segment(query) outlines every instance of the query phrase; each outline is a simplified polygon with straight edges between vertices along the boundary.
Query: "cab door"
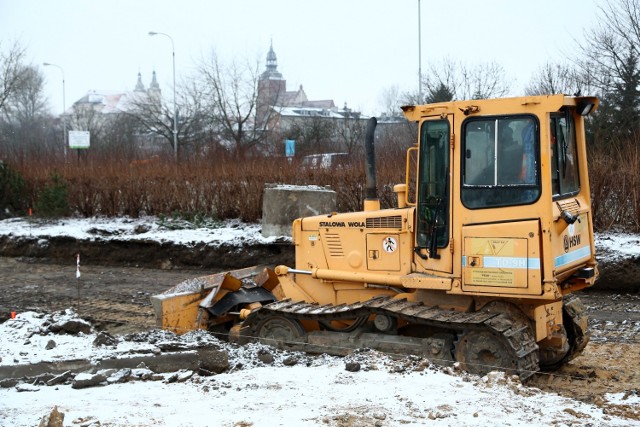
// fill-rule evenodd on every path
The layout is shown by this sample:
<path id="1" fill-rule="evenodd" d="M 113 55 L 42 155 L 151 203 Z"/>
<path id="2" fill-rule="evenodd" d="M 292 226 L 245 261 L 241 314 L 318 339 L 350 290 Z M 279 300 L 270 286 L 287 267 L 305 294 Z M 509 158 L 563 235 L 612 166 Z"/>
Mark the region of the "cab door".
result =
<path id="1" fill-rule="evenodd" d="M 427 272 L 431 271 L 448 273 L 452 273 L 453 257 L 450 249 L 452 214 L 452 187 L 451 183 L 452 169 L 452 145 L 453 115 L 428 118 L 421 123 L 419 134 L 416 213 L 415 223 L 416 227 L 415 236 L 414 260 L 418 272 Z"/>

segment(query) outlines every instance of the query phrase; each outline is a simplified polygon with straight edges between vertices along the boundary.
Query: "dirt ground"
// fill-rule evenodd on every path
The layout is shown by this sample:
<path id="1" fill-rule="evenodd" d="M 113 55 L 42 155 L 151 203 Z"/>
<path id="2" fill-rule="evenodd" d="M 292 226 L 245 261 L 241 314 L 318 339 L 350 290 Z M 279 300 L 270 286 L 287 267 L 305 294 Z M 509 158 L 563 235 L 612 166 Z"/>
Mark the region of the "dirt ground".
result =
<path id="1" fill-rule="evenodd" d="M 605 411 L 638 420 L 640 419 L 640 408 L 637 404 L 616 406 L 606 404 L 601 396 L 608 393 L 640 394 L 640 318 L 640 294 L 618 293 L 611 291 L 587 291 L 581 293 L 580 297 L 587 307 L 592 334 L 591 340 L 582 354 L 557 371 L 538 373 L 530 381 L 528 385 L 603 406 Z"/>
<path id="2" fill-rule="evenodd" d="M 149 297 L 162 292 L 172 286 L 188 279 L 214 273 L 216 270 L 170 270 L 143 268 L 110 266 L 80 266 L 80 279 L 76 278 L 76 265 L 62 265 L 44 262 L 39 258 L 14 258 L 0 257 L 0 321 L 7 319 L 11 312 L 34 311 L 49 312 L 72 307 L 84 318 L 100 328 L 106 329 L 113 333 L 129 333 L 150 328 L 156 325 Z"/>
<path id="3" fill-rule="evenodd" d="M 108 330 L 112 333 L 126 333 L 152 328 L 155 322 L 149 297 L 185 280 L 217 272 L 217 270 L 175 270 L 109 266 L 80 266 L 81 277 L 76 279 L 76 264 L 64 265 L 49 263 L 41 258 L 0 257 L 0 322 L 8 318 L 11 311 L 21 312 L 30 310 L 48 312 L 74 307 L 81 315 L 99 328 Z M 581 298 L 588 308 L 593 332 L 592 340 L 583 353 L 558 371 L 535 374 L 529 385 L 603 406 L 605 410 L 634 419 L 640 419 L 640 408 L 633 406 L 607 406 L 602 396 L 606 393 L 624 393 L 638 395 L 640 391 L 640 294 L 590 290 L 582 293 Z"/>

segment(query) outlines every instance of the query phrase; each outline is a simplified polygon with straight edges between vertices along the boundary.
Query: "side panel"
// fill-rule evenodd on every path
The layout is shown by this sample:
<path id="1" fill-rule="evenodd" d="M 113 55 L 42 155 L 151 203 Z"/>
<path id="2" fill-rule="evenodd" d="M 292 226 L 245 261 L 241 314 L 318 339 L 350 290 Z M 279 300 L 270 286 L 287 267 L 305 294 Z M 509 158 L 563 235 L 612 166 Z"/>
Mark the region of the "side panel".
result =
<path id="1" fill-rule="evenodd" d="M 367 236 L 367 264 L 368 270 L 375 271 L 380 271 L 399 272 L 401 267 L 400 236 L 397 234 L 389 234 L 369 233 Z"/>
<path id="2" fill-rule="evenodd" d="M 558 274 L 577 266 L 581 266 L 592 258 L 590 235 L 587 214 L 579 214 L 577 222 L 567 225 L 564 221 L 560 220 L 555 223 L 556 228 L 561 228 L 556 230 L 558 237 L 554 239 L 553 252 L 554 268 Z"/>
<path id="3" fill-rule="evenodd" d="M 540 227 L 538 220 L 525 221 L 467 226 L 463 227 L 462 284 L 463 292 L 538 295 L 542 295 L 541 276 Z"/>
<path id="4" fill-rule="evenodd" d="M 293 224 L 293 236 L 296 249 L 296 268 L 300 270 L 326 269 L 339 273 L 373 273 L 382 277 L 397 277 L 411 273 L 411 254 L 414 235 L 409 229 L 409 216 L 413 214 L 414 208 L 408 208 L 316 216 L 297 220 Z M 365 300 L 381 294 L 387 294 L 391 292 L 372 287 L 367 289 L 363 280 L 323 279 L 315 278 L 310 275 L 298 274 L 286 291 L 285 297 L 323 304 L 333 304 L 348 303 Z"/>
<path id="5" fill-rule="evenodd" d="M 339 271 L 364 272 L 376 272 L 398 274 L 408 274 L 411 270 L 411 254 L 413 235 L 409 229 L 408 216 L 413 213 L 413 209 L 389 209 L 376 211 L 338 214 L 305 218 L 294 223 L 294 242 L 296 246 L 296 268 L 303 270 L 321 268 Z"/>

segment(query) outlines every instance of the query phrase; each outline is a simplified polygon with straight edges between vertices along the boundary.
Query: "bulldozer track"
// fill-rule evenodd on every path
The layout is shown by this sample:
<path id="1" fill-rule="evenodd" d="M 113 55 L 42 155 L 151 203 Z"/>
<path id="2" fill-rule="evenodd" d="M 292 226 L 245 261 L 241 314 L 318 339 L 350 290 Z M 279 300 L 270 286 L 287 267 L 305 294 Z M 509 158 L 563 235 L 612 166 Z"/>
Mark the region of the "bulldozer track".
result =
<path id="1" fill-rule="evenodd" d="M 570 349 L 568 353 L 564 358 L 564 362 L 570 361 L 582 352 L 590 340 L 590 334 L 588 326 L 588 316 L 586 307 L 578 297 L 571 293 L 564 298 L 563 307 L 563 319 L 570 341 Z"/>
<path id="2" fill-rule="evenodd" d="M 391 297 L 377 297 L 370 300 L 351 304 L 325 305 L 287 300 L 278 301 L 264 306 L 250 314 L 244 322 L 244 334 L 253 337 L 258 336 L 257 327 L 264 318 L 276 315 L 300 321 L 313 321 L 326 322 L 357 319 L 374 315 L 383 315 L 403 320 L 412 324 L 454 331 L 458 334 L 472 330 L 488 330 L 507 343 L 515 360 L 515 372 L 524 380 L 539 370 L 538 346 L 528 325 L 508 314 L 482 311 L 472 312 L 458 312 L 425 305 L 419 302 L 411 302 L 404 299 L 395 299 Z"/>

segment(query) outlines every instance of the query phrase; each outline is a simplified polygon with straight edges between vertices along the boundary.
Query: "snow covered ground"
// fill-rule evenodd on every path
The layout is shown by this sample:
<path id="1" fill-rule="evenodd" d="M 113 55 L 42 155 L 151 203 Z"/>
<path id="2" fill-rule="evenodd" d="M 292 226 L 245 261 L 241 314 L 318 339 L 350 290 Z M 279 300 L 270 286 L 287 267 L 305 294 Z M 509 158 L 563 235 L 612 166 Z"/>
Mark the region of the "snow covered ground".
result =
<path id="1" fill-rule="evenodd" d="M 203 332 L 180 337 L 151 331 L 149 341 L 118 338 L 113 346 L 94 346 L 95 332 L 72 335 L 51 333 L 48 326 L 74 317 L 74 312 L 43 316 L 32 312 L 22 313 L 0 325 L 2 365 L 33 363 L 83 358 L 93 361 L 145 351 L 159 351 L 161 344 L 173 341 L 202 346 L 205 341 L 228 351 L 230 370 L 214 376 L 200 376 L 191 372 L 181 372 L 178 377 L 164 374 L 145 380 L 130 376 L 127 382 L 119 382 L 123 371 L 105 372 L 106 380 L 97 386 L 78 389 L 69 384 L 19 383 L 12 387 L 0 389 L 0 426 L 35 426 L 56 406 L 65 416 L 65 426 L 348 426 L 494 426 L 499 425 L 532 426 L 564 425 L 579 426 L 632 426 L 640 422 L 605 414 L 601 408 L 521 385 L 518 381 L 496 372 L 482 378 L 431 365 L 424 359 L 409 357 L 394 360 L 377 352 L 365 351 L 343 358 L 277 351 L 257 344 L 240 347 L 221 342 Z M 639 405 L 640 397 L 640 396 L 606 395 L 612 404 Z M 273 363 L 264 362 L 257 356 L 262 353 L 273 354 Z M 354 372 L 345 370 L 347 363 L 358 363 L 361 369 Z M 46 346 L 52 339 L 57 345 L 46 351 Z M 79 374 L 77 380 L 87 375 Z"/>
<path id="2" fill-rule="evenodd" d="M 134 375 L 122 383 L 123 372 L 105 372 L 106 380 L 99 386 L 77 389 L 69 382 L 51 386 L 20 382 L 10 387 L 0 388 L 0 426 L 34 426 L 56 406 L 65 416 L 64 426 L 341 426 L 494 426 L 498 425 L 529 426 L 567 425 L 574 426 L 640 426 L 640 422 L 604 413 L 600 407 L 524 386 L 501 373 L 493 373 L 481 378 L 458 372 L 453 368 L 438 368 L 419 358 L 407 357 L 396 360 L 375 352 L 360 352 L 346 358 L 286 353 L 255 345 L 240 348 L 219 342 L 215 338 L 189 335 L 177 338 L 167 334 L 166 340 L 207 341 L 228 351 L 231 370 L 211 377 L 182 371 L 178 379 L 170 374 L 157 375 L 155 381 L 139 379 Z M 0 235 L 49 237 L 62 235 L 82 239 L 144 239 L 188 244 L 192 242 L 237 242 L 241 244 L 271 241 L 262 237 L 258 225 L 228 222 L 211 227 L 168 226 L 153 218 L 115 220 L 92 218 L 50 222 L 13 219 L 0 221 Z M 96 360 L 141 352 L 159 352 L 158 345 L 163 338 L 138 342 L 119 337 L 113 346 L 94 346 L 96 331 L 71 335 L 52 333 L 47 325 L 75 315 L 71 311 L 53 316 L 26 312 L 0 325 L 0 367 L 75 359 Z M 640 236 L 610 233 L 599 235 L 597 243 L 608 257 L 640 256 Z M 640 405 L 637 392 L 630 394 L 609 394 L 604 397 L 613 405 Z M 274 363 L 266 363 L 257 356 L 266 351 L 274 356 Z M 350 362 L 360 363 L 360 369 L 353 372 L 345 369 Z M 296 364 L 284 363 L 294 357 Z"/>
<path id="3" fill-rule="evenodd" d="M 0 221 L 0 236 L 49 238 L 59 236 L 66 236 L 81 240 L 100 240 L 104 241 L 115 240 L 138 240 L 164 242 L 172 242 L 177 244 L 188 245 L 194 242 L 200 242 L 210 244 L 235 244 L 239 245 L 255 243 L 270 243 L 276 241 L 277 237 L 263 237 L 261 233 L 261 226 L 257 224 L 249 224 L 236 220 L 220 222 L 204 221 L 200 223 L 195 223 L 182 220 L 160 219 L 155 217 L 131 218 L 113 218 L 96 217 L 92 218 L 69 218 L 58 220 L 50 220 L 19 218 L 13 218 Z"/>
<path id="4" fill-rule="evenodd" d="M 44 239 L 59 236 L 67 236 L 82 240 L 139 240 L 165 242 L 187 245 L 196 242 L 211 244 L 234 244 L 241 245 L 255 243 L 267 243 L 290 238 L 280 237 L 262 237 L 260 225 L 243 223 L 237 220 L 212 223 L 194 224 L 186 221 L 174 220 L 161 220 L 155 217 L 131 218 L 111 218 L 96 217 L 92 218 L 70 218 L 52 221 L 38 219 L 14 218 L 0 221 L 0 236 L 27 237 L 39 237 Z M 596 244 L 600 261 L 605 261 L 609 258 L 617 259 L 640 256 L 640 235 L 617 233 L 601 233 L 596 235 Z"/>

